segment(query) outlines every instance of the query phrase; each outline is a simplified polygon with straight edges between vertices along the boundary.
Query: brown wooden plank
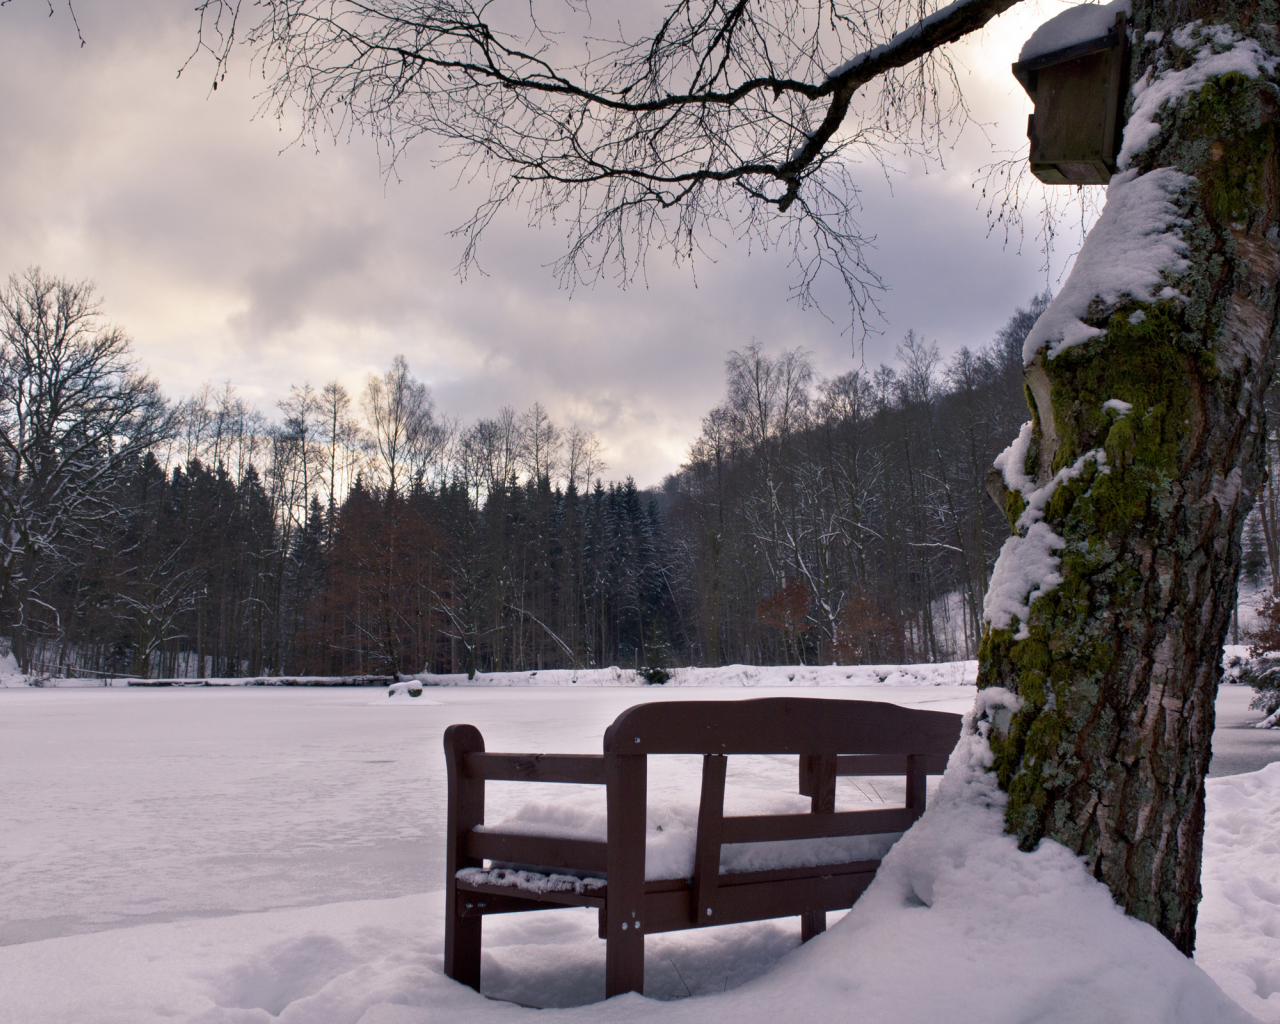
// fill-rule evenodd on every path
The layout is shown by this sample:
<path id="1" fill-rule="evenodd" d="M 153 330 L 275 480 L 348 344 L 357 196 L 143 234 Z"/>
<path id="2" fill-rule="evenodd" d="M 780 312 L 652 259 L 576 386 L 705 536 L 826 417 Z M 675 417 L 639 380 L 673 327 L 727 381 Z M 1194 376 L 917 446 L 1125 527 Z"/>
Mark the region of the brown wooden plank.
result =
<path id="1" fill-rule="evenodd" d="M 463 761 L 468 777 L 493 781 L 523 781 L 552 783 L 605 784 L 603 755 L 575 755 L 508 753 L 478 753 L 466 756 Z"/>
<path id="2" fill-rule="evenodd" d="M 825 877 L 838 874 L 858 874 L 877 871 L 880 860 L 865 860 L 861 861 L 829 865 L 809 866 L 727 874 L 721 875 L 720 884 L 722 888 L 738 885 L 753 884 L 816 877 Z"/>
<path id="3" fill-rule="evenodd" d="M 837 775 L 842 777 L 872 775 L 878 776 L 901 775 L 905 771 L 906 759 L 905 755 L 893 754 L 848 754 L 837 756 Z"/>
<path id="4" fill-rule="evenodd" d="M 868 871 L 811 876 L 721 887 L 716 915 L 721 925 L 845 909 L 852 906 L 874 877 L 872 870 Z M 653 934 L 692 928 L 692 889 L 685 889 L 650 892 L 645 895 L 645 932 Z"/>
<path id="5" fill-rule="evenodd" d="M 606 901 L 606 888 L 590 890 L 590 894 L 565 891 L 540 893 L 487 883 L 476 884 L 460 881 L 458 885 L 464 917 L 468 912 L 495 913 L 548 909 L 555 906 L 603 907 Z"/>
<path id="6" fill-rule="evenodd" d="M 727 843 L 742 843 L 852 836 L 905 831 L 916 820 L 908 808 L 883 809 L 817 814 L 764 815 L 750 816 L 726 816 L 723 821 L 722 842 Z"/>
<path id="7" fill-rule="evenodd" d="M 833 754 L 801 755 L 808 765 L 807 773 L 811 800 L 811 813 L 815 815 L 829 815 L 835 812 L 837 756 Z M 806 942 L 826 929 L 826 914 L 824 910 L 812 910 L 801 914 L 801 941 Z"/>
<path id="8" fill-rule="evenodd" d="M 881 754 L 859 755 L 838 755 L 837 760 L 837 775 L 842 777 L 855 776 L 885 776 L 906 774 L 908 754 Z M 945 770 L 948 757 L 944 755 L 924 755 L 927 775 L 941 775 Z"/>
<path id="9" fill-rule="evenodd" d="M 644 929 L 646 933 L 655 934 L 672 931 L 684 930 L 696 927 L 692 889 L 687 884 L 681 888 L 651 892 L 647 891 L 644 898 Z"/>
<path id="10" fill-rule="evenodd" d="M 879 868 L 880 860 L 863 860 L 826 865 L 807 866 L 721 874 L 719 878 L 719 886 L 723 888 L 728 886 L 844 874 L 873 873 Z M 645 887 L 646 896 L 657 893 L 693 890 L 691 879 L 662 879 L 646 881 Z"/>
<path id="11" fill-rule="evenodd" d="M 603 842 L 555 837 L 532 836 L 504 833 L 473 831 L 467 835 L 466 850 L 471 857 L 529 866 L 530 868 L 567 869 L 605 872 L 607 868 L 607 844 Z"/>
<path id="12" fill-rule="evenodd" d="M 948 757 L 959 737 L 962 716 L 943 712 L 905 708 L 881 702 L 792 697 L 775 697 L 742 700 L 657 702 L 630 707 L 606 730 L 604 752 L 626 755 L 649 753 L 756 754 L 892 754 L 907 751 Z"/>
<path id="13" fill-rule="evenodd" d="M 716 924 L 715 911 L 720 862 L 724 796 L 727 765 L 727 757 L 720 755 L 704 755 L 699 814 L 696 837 L 693 887 L 695 895 L 693 907 L 694 922 L 699 925 Z"/>
<path id="14" fill-rule="evenodd" d="M 802 794 L 811 797 L 811 811 L 815 813 L 830 813 L 834 811 L 837 768 L 837 759 L 836 755 L 807 754 L 800 757 L 801 766 Z"/>
<path id="15" fill-rule="evenodd" d="M 643 755 L 613 754 L 606 754 L 608 835 L 607 872 L 609 882 L 606 912 L 606 999 L 629 991 L 643 992 L 645 915 L 645 825 L 647 782 L 647 758 Z"/>
<path id="16" fill-rule="evenodd" d="M 478 917 L 463 917 L 455 873 L 462 868 L 482 866 L 479 857 L 467 850 L 467 838 L 475 827 L 484 824 L 485 781 L 467 778 L 461 764 L 466 755 L 484 750 L 484 738 L 474 726 L 461 724 L 448 727 L 444 735 L 444 750 L 446 759 L 448 804 L 446 831 L 447 846 L 446 867 L 446 910 L 444 972 L 448 976 L 479 991 L 480 985 L 482 919 Z"/>
<path id="17" fill-rule="evenodd" d="M 914 818 L 918 819 L 925 811 L 927 798 L 927 759 L 925 755 L 912 755 L 907 758 L 906 773 L 906 806 L 911 812 Z"/>
<path id="18" fill-rule="evenodd" d="M 691 890 L 691 880 L 686 878 L 650 880 L 645 882 L 645 893 Z"/>
<path id="19" fill-rule="evenodd" d="M 727 887 L 723 888 L 720 895 L 720 915 L 724 924 L 844 909 L 852 906 L 874 878 L 874 872 L 839 874 Z"/>

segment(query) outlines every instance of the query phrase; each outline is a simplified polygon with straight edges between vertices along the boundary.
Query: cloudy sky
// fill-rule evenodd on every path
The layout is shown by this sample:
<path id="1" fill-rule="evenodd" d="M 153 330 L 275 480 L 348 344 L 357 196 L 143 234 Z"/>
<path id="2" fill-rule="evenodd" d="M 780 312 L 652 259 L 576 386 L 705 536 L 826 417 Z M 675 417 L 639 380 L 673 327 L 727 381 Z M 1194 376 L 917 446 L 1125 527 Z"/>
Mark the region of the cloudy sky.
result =
<path id="1" fill-rule="evenodd" d="M 389 181 L 364 141 L 288 148 L 290 137 L 270 118 L 254 118 L 260 86 L 243 57 L 214 94 L 207 62 L 176 78 L 196 39 L 192 0 L 74 0 L 84 48 L 61 1 L 9 0 L 0 20 L 0 277 L 36 264 L 55 275 L 96 280 L 109 317 L 132 334 L 138 354 L 171 396 L 182 397 L 206 382 L 228 382 L 269 415 L 291 384 L 339 379 L 357 393 L 368 375 L 404 352 L 415 375 L 429 383 L 441 409 L 465 422 L 540 400 L 557 422 L 593 428 L 605 443 L 610 476 L 633 475 L 641 486 L 656 483 L 679 464 L 705 413 L 720 397 L 725 353 L 755 340 L 767 349 L 804 346 L 824 375 L 892 360 L 894 347 L 909 327 L 938 342 L 943 352 L 985 344 L 1013 310 L 1046 285 L 1043 253 L 1030 235 L 1020 248 L 988 234 L 974 174 L 998 150 L 1023 150 L 1028 102 L 1007 69 L 1026 35 L 1065 3 L 1028 0 L 956 50 L 966 95 L 985 132 L 969 129 L 939 168 L 899 160 L 888 183 L 879 166 L 860 167 L 866 230 L 878 239 L 872 261 L 887 285 L 878 335 L 850 336 L 834 293 L 828 309 L 836 323 L 787 301 L 795 279 L 783 256 L 730 245 L 690 271 L 651 257 L 645 283 L 632 288 L 560 289 L 548 266 L 561 253 L 565 236 L 553 225 L 530 229 L 524 210 L 512 209 L 490 229 L 481 254 L 486 275 L 456 276 L 461 244 L 447 234 L 470 214 L 477 192 L 455 186 L 455 173 L 434 166 L 430 146 L 414 148 Z M 1074 234 L 1067 222 L 1058 252 L 1069 255 Z"/>

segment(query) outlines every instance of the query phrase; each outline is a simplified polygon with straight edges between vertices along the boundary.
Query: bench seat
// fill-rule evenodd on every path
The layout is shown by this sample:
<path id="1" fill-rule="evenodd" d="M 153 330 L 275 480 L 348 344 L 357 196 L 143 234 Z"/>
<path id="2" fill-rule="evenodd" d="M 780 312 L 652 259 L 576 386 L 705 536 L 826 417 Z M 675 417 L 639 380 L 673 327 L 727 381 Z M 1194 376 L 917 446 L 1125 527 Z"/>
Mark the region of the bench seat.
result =
<path id="1" fill-rule="evenodd" d="M 768 842 L 722 843 L 719 870 L 721 876 L 743 872 L 795 867 L 810 867 L 881 858 L 902 834 L 898 832 Z M 645 841 L 645 881 L 693 877 L 695 866 L 698 805 L 686 803 L 656 803 L 652 795 L 648 802 Z M 479 836 L 526 836 L 549 840 L 597 842 L 597 858 L 607 851 L 607 821 L 603 813 L 539 802 L 529 803 L 499 823 L 472 830 Z M 740 795 L 755 798 L 737 800 L 739 816 L 744 809 L 754 813 L 785 814 L 797 812 L 794 801 L 760 799 L 770 792 L 758 782 Z M 507 858 L 488 856 L 497 867 L 536 868 L 541 865 L 520 863 Z M 858 809 L 894 809 L 881 801 L 877 804 L 869 800 Z M 562 873 L 591 876 L 593 871 L 567 871 Z M 593 874 L 603 878 L 603 868 Z"/>

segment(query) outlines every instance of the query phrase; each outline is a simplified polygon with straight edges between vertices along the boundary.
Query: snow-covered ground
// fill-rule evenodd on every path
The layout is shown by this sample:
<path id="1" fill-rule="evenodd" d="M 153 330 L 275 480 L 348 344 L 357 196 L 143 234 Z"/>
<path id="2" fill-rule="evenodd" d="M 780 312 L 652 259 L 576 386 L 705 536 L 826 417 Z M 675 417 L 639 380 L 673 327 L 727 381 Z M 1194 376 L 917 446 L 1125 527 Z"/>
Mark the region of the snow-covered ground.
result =
<path id="1" fill-rule="evenodd" d="M 740 664 L 717 667 L 672 668 L 669 679 L 664 685 L 674 687 L 846 686 L 887 683 L 898 685 L 974 685 L 977 673 L 977 660 L 933 664 L 845 666 L 753 666 Z M 463 673 L 441 675 L 425 673 L 416 678 L 425 686 L 504 687 L 574 686 L 583 688 L 606 687 L 644 687 L 650 685 L 635 669 L 613 667 L 593 669 L 559 669 L 481 673 L 471 680 Z M 41 678 L 37 684 L 44 688 L 85 688 L 122 687 L 144 685 L 135 679 Z M 273 677 L 212 678 L 186 681 L 186 685 L 226 687 L 280 685 Z M 0 657 L 0 687 L 25 687 L 34 684 L 19 672 L 11 653 Z M 287 685 L 324 685 L 330 677 L 287 676 Z M 164 681 L 180 687 L 184 680 Z M 348 680 L 336 685 L 351 685 Z"/>
<path id="2" fill-rule="evenodd" d="M 207 689 L 7 689 L 0 692 L 0 988 L 0 1021 L 15 1022 L 398 1022 L 535 1019 L 529 1010 L 479 997 L 441 977 L 444 785 L 440 738 L 444 725 L 465 720 L 480 726 L 491 749 L 593 752 L 611 719 L 636 701 L 688 698 L 680 687 L 590 687 L 438 687 L 416 698 L 388 699 L 385 690 Z M 1072 1021 L 1245 1021 L 1210 980 L 1148 929 L 1122 916 L 1073 859 L 1054 846 L 1022 856 L 999 834 L 999 794 L 976 793 L 972 778 L 959 774 L 922 822 L 892 852 L 874 886 L 845 921 L 800 950 L 796 920 L 655 936 L 647 942 L 646 995 L 538 1015 L 538 1020 L 662 1020 Z M 1273 865 L 1280 849 L 1280 765 L 1252 775 L 1212 779 L 1199 961 L 1225 991 L 1260 1019 L 1280 1021 L 1280 886 Z M 603 996 L 603 951 L 592 912 L 565 910 L 486 921 L 485 992 L 541 1007 L 589 1003 Z M 974 703 L 972 685 L 930 685 L 922 678 L 913 684 L 826 685 L 821 694 L 964 712 Z M 673 759 L 650 777 L 654 803 L 689 796 L 698 767 Z M 490 784 L 489 821 L 517 812 L 533 788 Z M 744 759 L 736 777 L 744 786 L 776 775 L 794 787 L 794 765 Z M 734 699 L 798 691 L 738 685 L 698 689 L 698 698 Z M 586 809 L 599 790 L 545 789 Z M 841 802 L 896 798 L 894 793 L 843 788 Z M 1226 700 L 1250 689 L 1224 686 Z"/>
<path id="3" fill-rule="evenodd" d="M 951 686 L 976 684 L 978 661 L 971 660 L 936 664 L 832 666 L 754 666 L 738 664 L 718 667 L 672 668 L 665 687 L 758 687 L 762 686 L 805 687 L 857 686 L 877 684 Z M 577 686 L 582 687 L 647 686 L 633 669 L 611 667 L 600 669 L 564 669 L 533 671 L 483 673 L 470 680 L 463 674 L 441 675 L 425 673 L 418 677 L 427 686 L 489 686 L 504 687 L 527 686 Z"/>

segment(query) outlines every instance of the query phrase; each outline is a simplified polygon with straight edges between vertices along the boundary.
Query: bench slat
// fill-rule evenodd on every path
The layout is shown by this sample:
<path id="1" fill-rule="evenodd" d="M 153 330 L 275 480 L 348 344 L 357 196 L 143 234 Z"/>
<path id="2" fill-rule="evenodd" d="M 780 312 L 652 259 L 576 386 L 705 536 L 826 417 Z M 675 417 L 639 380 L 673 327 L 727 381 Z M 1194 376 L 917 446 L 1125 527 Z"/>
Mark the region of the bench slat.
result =
<path id="1" fill-rule="evenodd" d="M 567 906 L 604 907 L 606 900 L 603 888 L 590 894 L 565 891 L 553 891 L 538 893 L 513 887 L 505 887 L 486 883 L 476 884 L 459 881 L 458 888 L 461 893 L 478 894 L 478 898 L 468 897 L 463 905 L 462 916 L 548 909 L 552 907 Z"/>
<path id="2" fill-rule="evenodd" d="M 702 785 L 697 826 L 693 883 L 695 894 L 693 922 L 698 925 L 712 924 L 718 884 L 721 849 L 721 831 L 727 764 L 727 757 L 719 755 L 704 755 Z"/>
<path id="3" fill-rule="evenodd" d="M 870 755 L 838 755 L 836 759 L 836 775 L 841 776 L 877 776 L 904 775 L 907 769 L 907 754 L 872 754 Z M 927 773 L 931 775 L 942 775 L 949 757 L 941 755 L 918 755 L 926 758 Z"/>
<path id="4" fill-rule="evenodd" d="M 724 817 L 723 822 L 722 843 L 743 843 L 841 837 L 906 831 L 917 819 L 909 808 L 884 809 L 817 814 L 813 813 L 803 814 L 742 816 Z"/>
<path id="5" fill-rule="evenodd" d="M 604 755 L 566 755 L 519 753 L 471 753 L 463 758 L 464 770 L 468 778 L 495 781 L 519 781 L 605 785 Z"/>
<path id="6" fill-rule="evenodd" d="M 525 864 L 542 868 L 573 869 L 604 872 L 607 867 L 608 844 L 604 842 L 564 838 L 472 831 L 467 835 L 467 851 L 470 856 L 514 864 Z"/>
<path id="7" fill-rule="evenodd" d="M 714 916 L 718 924 L 726 924 L 845 909 L 852 906 L 874 877 L 874 870 L 867 870 L 781 879 L 724 886 L 720 888 Z M 646 891 L 644 932 L 654 934 L 688 928 L 694 907 L 692 888 Z"/>
<path id="8" fill-rule="evenodd" d="M 489 883 L 477 884 L 458 880 L 458 890 L 501 897 L 511 904 L 510 909 L 500 903 L 489 902 L 486 913 L 499 913 L 522 909 L 540 909 L 536 907 L 523 908 L 514 904 L 533 903 L 552 903 L 571 906 L 603 906 L 607 898 L 607 885 L 582 893 L 551 891 L 542 893 Z M 737 886 L 849 875 L 874 874 L 880 863 L 879 859 L 832 864 L 723 874 L 718 877 L 720 890 Z M 688 893 L 695 891 L 695 885 L 687 878 L 647 880 L 644 889 L 646 899 L 652 895 L 677 892 Z"/>
<path id="9" fill-rule="evenodd" d="M 962 716 L 945 712 L 905 708 L 886 703 L 797 697 L 779 697 L 738 700 L 659 702 L 638 705 L 623 712 L 605 732 L 604 752 L 626 754 L 849 754 L 857 751 L 872 754 L 917 753 L 949 756 L 959 737 Z"/>
<path id="10" fill-rule="evenodd" d="M 849 908 L 870 884 L 874 877 L 874 872 L 853 873 L 774 881 L 727 887 L 722 891 L 718 913 L 723 923 L 770 919 L 806 912 L 822 912 Z"/>
<path id="11" fill-rule="evenodd" d="M 743 885 L 817 877 L 825 878 L 837 875 L 870 873 L 874 874 L 881 862 L 877 859 L 826 865 L 821 865 L 792 868 L 769 869 L 760 871 L 732 873 L 721 876 L 720 883 L 722 888 Z"/>

